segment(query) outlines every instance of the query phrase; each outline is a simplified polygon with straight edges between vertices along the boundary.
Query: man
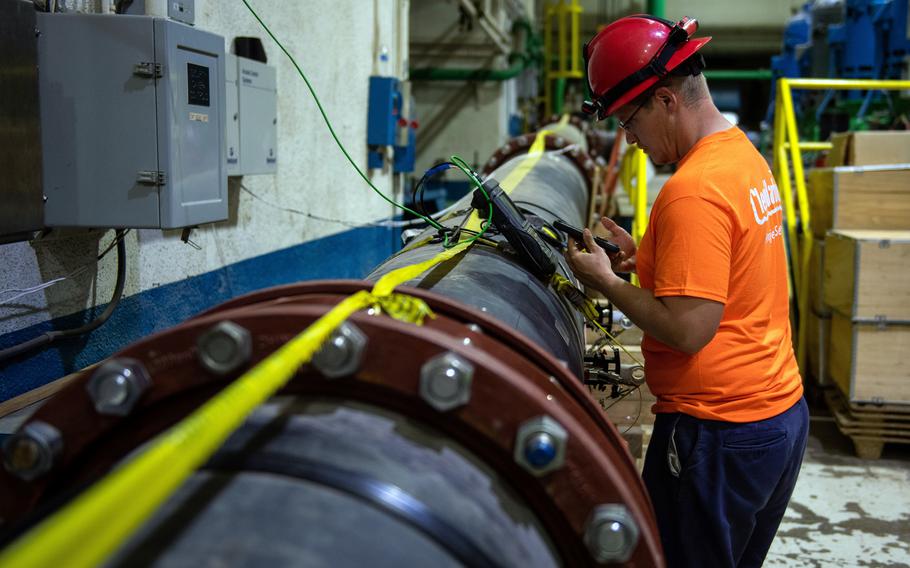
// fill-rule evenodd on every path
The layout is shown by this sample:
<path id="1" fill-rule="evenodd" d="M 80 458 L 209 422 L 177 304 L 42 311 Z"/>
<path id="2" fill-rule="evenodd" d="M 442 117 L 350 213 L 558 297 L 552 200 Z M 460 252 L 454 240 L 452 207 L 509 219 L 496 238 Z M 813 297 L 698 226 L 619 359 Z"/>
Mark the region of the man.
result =
<path id="1" fill-rule="evenodd" d="M 565 256 L 579 280 L 601 292 L 646 333 L 642 343 L 648 385 L 658 399 L 653 409 L 657 416 L 642 475 L 651 497 L 669 566 L 760 566 L 771 544 L 795 484 L 806 443 L 808 415 L 792 347 L 780 196 L 768 165 L 740 130 L 732 126 L 714 106 L 701 71 L 705 63 L 698 51 L 710 38 L 692 38 L 698 23 L 685 18 L 677 24 L 641 14 L 620 19 L 598 33 L 584 49 L 593 101 L 585 104 L 587 112 L 617 116 L 629 142 L 639 145 L 657 164 L 677 164 L 677 172 L 667 181 L 653 205 L 649 226 L 637 250 L 629 234 L 607 219 L 602 221 L 622 250 L 611 259 L 595 244 L 589 230 L 584 231 L 584 247 L 573 241 Z M 637 271 L 641 287 L 634 287 L 615 273 Z"/>

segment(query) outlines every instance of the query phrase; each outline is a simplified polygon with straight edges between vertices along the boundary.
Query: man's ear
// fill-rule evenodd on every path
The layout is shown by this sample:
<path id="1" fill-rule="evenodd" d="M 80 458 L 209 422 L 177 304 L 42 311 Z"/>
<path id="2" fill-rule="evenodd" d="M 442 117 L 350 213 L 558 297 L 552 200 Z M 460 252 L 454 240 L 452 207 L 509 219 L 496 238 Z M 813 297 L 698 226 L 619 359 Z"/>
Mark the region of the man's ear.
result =
<path id="1" fill-rule="evenodd" d="M 669 111 L 675 111 L 679 103 L 679 101 L 677 93 L 666 87 L 660 87 L 654 92 L 654 97 L 658 104 L 662 106 Z"/>

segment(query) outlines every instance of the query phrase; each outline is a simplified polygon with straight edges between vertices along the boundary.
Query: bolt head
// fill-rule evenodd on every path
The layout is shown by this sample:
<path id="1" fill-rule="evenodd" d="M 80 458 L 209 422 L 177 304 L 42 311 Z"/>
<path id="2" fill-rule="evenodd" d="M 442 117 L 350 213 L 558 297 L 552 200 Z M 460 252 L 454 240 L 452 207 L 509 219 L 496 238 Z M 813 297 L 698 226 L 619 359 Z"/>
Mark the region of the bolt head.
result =
<path id="1" fill-rule="evenodd" d="M 59 430 L 53 426 L 42 421 L 35 421 L 25 425 L 20 431 L 7 438 L 3 446 L 3 460 L 5 469 L 14 475 L 26 481 L 30 481 L 39 477 L 50 471 L 63 449 L 63 439 Z"/>
<path id="2" fill-rule="evenodd" d="M 123 357 L 104 362 L 94 373 L 85 387 L 97 412 L 102 415 L 125 416 L 131 412 L 141 397 L 151 387 L 151 379 L 147 371 L 141 362 L 135 359 Z"/>
<path id="3" fill-rule="evenodd" d="M 197 356 L 201 365 L 207 370 L 217 375 L 226 375 L 232 373 L 250 361 L 252 350 L 252 339 L 248 330 L 231 321 L 222 321 L 205 331 L 197 340 Z"/>
<path id="4" fill-rule="evenodd" d="M 367 336 L 356 326 L 349 322 L 345 322 L 338 327 L 326 341 L 312 359 L 313 366 L 327 378 L 332 379 L 339 378 L 351 375 L 359 369 L 367 343 Z"/>
<path id="5" fill-rule="evenodd" d="M 568 438 L 568 433 L 557 421 L 548 416 L 539 416 L 522 423 L 516 434 L 514 457 L 517 463 L 535 476 L 542 476 L 562 467 L 565 462 L 565 455 Z"/>
<path id="6" fill-rule="evenodd" d="M 552 437 L 546 433 L 538 433 L 525 442 L 525 458 L 533 467 L 540 468 L 547 466 L 556 456 L 557 451 L 556 444 Z"/>
<path id="7" fill-rule="evenodd" d="M 436 356 L 422 365 L 419 390 L 420 395 L 426 402 L 439 411 L 447 411 L 462 406 L 470 401 L 474 367 L 469 361 L 452 352 Z"/>
<path id="8" fill-rule="evenodd" d="M 640 534 L 638 526 L 626 507 L 620 504 L 604 504 L 596 507 L 590 516 L 586 524 L 584 539 L 586 545 L 595 561 L 602 563 L 613 562 L 627 562 L 637 546 Z"/>

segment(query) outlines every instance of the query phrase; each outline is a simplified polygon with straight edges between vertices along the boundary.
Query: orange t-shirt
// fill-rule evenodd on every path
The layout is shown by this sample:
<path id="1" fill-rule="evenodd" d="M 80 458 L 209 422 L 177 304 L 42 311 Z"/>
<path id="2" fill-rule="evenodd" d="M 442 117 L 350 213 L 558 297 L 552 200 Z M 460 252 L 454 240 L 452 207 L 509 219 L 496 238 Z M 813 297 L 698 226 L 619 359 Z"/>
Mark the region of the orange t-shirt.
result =
<path id="1" fill-rule="evenodd" d="M 788 290 L 780 195 L 769 166 L 740 129 L 735 127 L 703 138 L 679 161 L 677 172 L 666 182 L 652 208 L 649 225 L 637 253 L 636 265 L 642 288 L 652 290 L 655 297 L 690 296 L 722 302 L 725 306 L 716 336 L 701 350 L 691 355 L 672 348 L 646 335 L 641 345 L 647 366 L 647 383 L 657 399 L 653 412 L 680 412 L 702 418 L 735 422 L 748 422 L 772 417 L 790 408 L 802 395 L 802 385 L 791 342 Z"/>

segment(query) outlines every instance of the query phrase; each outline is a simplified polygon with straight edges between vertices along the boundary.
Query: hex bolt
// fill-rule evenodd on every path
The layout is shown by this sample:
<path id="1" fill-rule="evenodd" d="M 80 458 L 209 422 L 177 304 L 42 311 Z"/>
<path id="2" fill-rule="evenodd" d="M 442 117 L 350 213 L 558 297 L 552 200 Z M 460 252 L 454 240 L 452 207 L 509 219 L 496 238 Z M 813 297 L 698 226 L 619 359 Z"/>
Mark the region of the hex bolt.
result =
<path id="1" fill-rule="evenodd" d="M 4 466 L 8 472 L 26 481 L 30 481 L 50 471 L 63 449 L 63 439 L 59 430 L 55 427 L 42 421 L 36 421 L 27 424 L 18 432 L 8 438 L 3 445 L 3 458 Z"/>
<path id="2" fill-rule="evenodd" d="M 326 378 L 333 379 L 350 375 L 357 371 L 360 366 L 367 343 L 367 336 L 356 326 L 349 322 L 345 322 L 337 328 L 312 359 L 313 366 L 323 374 Z"/>
<path id="3" fill-rule="evenodd" d="M 471 396 L 471 387 L 474 371 L 473 364 L 451 351 L 430 359 L 421 368 L 419 395 L 432 407 L 440 411 L 447 411 L 468 403 Z"/>
<path id="4" fill-rule="evenodd" d="M 249 331 L 236 323 L 227 320 L 222 321 L 210 328 L 197 338 L 197 356 L 201 365 L 207 370 L 216 375 L 225 375 L 230 374 L 249 362 L 252 352 L 252 340 Z"/>
<path id="5" fill-rule="evenodd" d="M 87 391 L 96 411 L 101 415 L 126 416 L 131 412 L 141 397 L 151 386 L 151 379 L 148 372 L 140 361 L 131 358 L 121 357 L 105 362 L 94 372 L 86 386 Z"/>
<path id="6" fill-rule="evenodd" d="M 535 476 L 542 476 L 562 467 L 565 462 L 565 455 L 568 438 L 566 430 L 555 420 L 548 416 L 539 416 L 523 422 L 517 431 L 514 449 L 514 458 L 517 463 Z"/>
<path id="7" fill-rule="evenodd" d="M 604 504 L 596 507 L 587 521 L 584 536 L 585 543 L 594 560 L 600 563 L 614 562 L 619 563 L 628 561 L 638 544 L 640 532 L 634 519 L 623 504 Z"/>

